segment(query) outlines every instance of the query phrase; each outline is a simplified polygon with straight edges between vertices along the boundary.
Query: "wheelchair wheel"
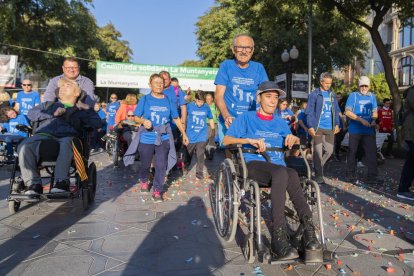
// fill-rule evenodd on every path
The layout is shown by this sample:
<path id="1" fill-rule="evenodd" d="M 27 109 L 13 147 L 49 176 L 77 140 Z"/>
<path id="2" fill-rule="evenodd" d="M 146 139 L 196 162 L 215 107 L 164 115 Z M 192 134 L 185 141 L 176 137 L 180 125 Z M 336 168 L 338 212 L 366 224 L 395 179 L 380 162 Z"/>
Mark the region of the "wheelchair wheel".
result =
<path id="1" fill-rule="evenodd" d="M 83 210 L 87 210 L 89 206 L 89 189 L 87 188 L 82 188 L 82 198 Z"/>
<path id="2" fill-rule="evenodd" d="M 246 260 L 249 264 L 254 263 L 255 259 L 255 252 L 254 241 L 252 233 L 250 233 L 245 236 L 245 238 L 244 243 L 242 249 L 243 254 Z"/>
<path id="3" fill-rule="evenodd" d="M 107 139 L 105 142 L 105 148 L 108 154 L 109 155 L 111 156 L 113 152 L 113 143 L 111 139 Z"/>
<path id="4" fill-rule="evenodd" d="M 88 171 L 88 202 L 90 203 L 94 201 L 95 199 L 96 190 L 97 182 L 97 174 L 96 167 L 95 163 L 91 163 L 89 166 Z"/>
<path id="5" fill-rule="evenodd" d="M 223 163 L 221 163 L 216 181 L 211 188 L 211 201 L 214 218 L 217 230 L 220 236 L 228 242 L 233 241 L 236 233 L 238 218 L 238 207 L 235 208 L 234 201 L 237 194 L 234 190 L 234 183 L 237 183 L 237 178 L 235 168 L 233 162 L 229 159 L 225 159 Z"/>
<path id="6" fill-rule="evenodd" d="M 115 141 L 112 148 L 112 159 L 114 166 L 114 167 L 118 167 L 119 159 L 118 161 L 119 157 L 119 142 L 117 141 Z"/>
<path id="7" fill-rule="evenodd" d="M 12 200 L 8 202 L 8 205 L 10 214 L 15 214 L 19 210 L 21 203 L 20 201 L 18 201 Z"/>

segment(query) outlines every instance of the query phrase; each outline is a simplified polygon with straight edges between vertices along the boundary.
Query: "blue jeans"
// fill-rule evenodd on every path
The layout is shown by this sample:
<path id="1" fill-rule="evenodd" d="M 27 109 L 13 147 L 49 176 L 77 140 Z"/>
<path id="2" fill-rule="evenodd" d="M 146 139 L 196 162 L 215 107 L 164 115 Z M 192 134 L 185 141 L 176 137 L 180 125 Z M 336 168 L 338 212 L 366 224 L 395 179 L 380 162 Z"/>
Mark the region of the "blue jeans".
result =
<path id="1" fill-rule="evenodd" d="M 13 145 L 15 145 L 19 143 L 19 142 L 25 138 L 21 136 L 9 133 L 5 133 L 5 134 L 0 135 L 0 141 L 2 141 L 6 142 L 7 154 L 8 156 L 12 156 L 13 154 Z"/>

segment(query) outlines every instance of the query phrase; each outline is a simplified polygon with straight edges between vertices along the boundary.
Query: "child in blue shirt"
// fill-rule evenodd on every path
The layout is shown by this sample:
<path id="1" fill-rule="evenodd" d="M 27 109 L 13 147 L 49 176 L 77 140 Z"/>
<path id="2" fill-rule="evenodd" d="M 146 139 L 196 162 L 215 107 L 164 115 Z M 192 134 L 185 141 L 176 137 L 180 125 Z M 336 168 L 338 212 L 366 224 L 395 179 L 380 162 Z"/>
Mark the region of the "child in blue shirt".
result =
<path id="1" fill-rule="evenodd" d="M 1 108 L 0 115 L 1 117 L 5 117 L 6 121 L 0 128 L 2 135 L 0 135 L 0 141 L 6 142 L 7 152 L 7 160 L 11 160 L 13 156 L 13 144 L 14 146 L 29 135 L 25 132 L 21 131 L 16 128 L 17 125 L 22 125 L 30 127 L 30 124 L 26 116 L 17 113 L 13 108 L 9 107 Z"/>
<path id="2" fill-rule="evenodd" d="M 190 165 L 192 158 L 193 154 L 196 153 L 197 160 L 196 175 L 197 179 L 203 179 L 204 157 L 208 136 L 207 138 L 208 131 L 207 118 L 211 129 L 214 130 L 215 127 L 210 107 L 205 103 L 205 92 L 199 90 L 195 94 L 195 101 L 187 105 L 187 113 L 186 132 L 189 140 L 189 144 L 187 146 L 188 155 L 188 159 L 185 164 Z"/>
<path id="3" fill-rule="evenodd" d="M 107 119 L 107 131 L 109 131 L 114 127 L 116 123 L 115 122 L 116 113 L 120 106 L 117 95 L 114 92 L 110 97 L 110 101 L 107 105 L 106 109 Z"/>

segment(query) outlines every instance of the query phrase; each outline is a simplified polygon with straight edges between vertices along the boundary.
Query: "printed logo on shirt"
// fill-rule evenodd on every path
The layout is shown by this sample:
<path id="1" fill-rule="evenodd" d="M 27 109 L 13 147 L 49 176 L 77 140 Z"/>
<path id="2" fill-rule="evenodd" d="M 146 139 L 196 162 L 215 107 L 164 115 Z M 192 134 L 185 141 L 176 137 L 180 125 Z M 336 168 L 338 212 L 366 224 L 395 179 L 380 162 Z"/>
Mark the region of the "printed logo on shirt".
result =
<path id="1" fill-rule="evenodd" d="M 167 119 L 165 116 L 161 117 L 161 115 L 157 113 L 162 112 L 168 112 L 168 108 L 163 106 L 152 106 L 150 107 L 151 115 L 151 121 L 156 123 L 158 125 L 167 123 L 168 120 Z"/>

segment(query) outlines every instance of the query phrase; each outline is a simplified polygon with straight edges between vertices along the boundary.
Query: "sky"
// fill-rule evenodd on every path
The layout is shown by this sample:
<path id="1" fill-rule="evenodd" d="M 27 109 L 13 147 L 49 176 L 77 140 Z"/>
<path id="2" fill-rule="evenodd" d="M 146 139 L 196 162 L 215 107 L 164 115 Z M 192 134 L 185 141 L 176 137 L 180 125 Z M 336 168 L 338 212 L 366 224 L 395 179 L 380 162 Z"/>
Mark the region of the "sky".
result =
<path id="1" fill-rule="evenodd" d="M 142 64 L 172 65 L 172 66 L 181 64 L 185 60 L 199 60 L 196 54 L 197 46 L 197 41 L 195 33 L 196 28 L 195 24 L 200 16 L 204 15 L 213 4 L 215 0 L 104 0 L 95 0 L 90 10 L 96 18 L 99 26 L 103 26 L 110 22 L 112 22 L 117 30 L 121 32 L 123 40 L 127 40 L 133 52 L 132 62 Z"/>

